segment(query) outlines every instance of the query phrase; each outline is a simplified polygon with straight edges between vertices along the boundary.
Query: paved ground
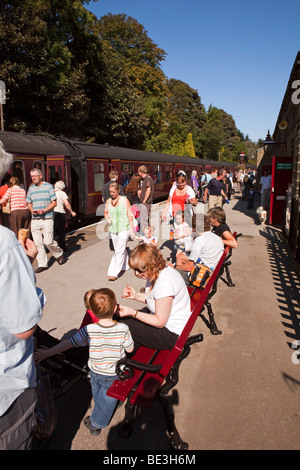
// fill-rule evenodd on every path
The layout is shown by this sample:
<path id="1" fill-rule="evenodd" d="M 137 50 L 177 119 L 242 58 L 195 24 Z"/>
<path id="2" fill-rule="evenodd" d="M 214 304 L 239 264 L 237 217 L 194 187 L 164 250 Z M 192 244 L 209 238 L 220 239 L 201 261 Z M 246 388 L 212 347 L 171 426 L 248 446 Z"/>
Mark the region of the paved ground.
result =
<path id="1" fill-rule="evenodd" d="M 220 281 L 218 292 L 212 301 L 218 326 L 223 334 L 219 336 L 212 336 L 201 318 L 196 321 L 194 332 L 203 332 L 204 342 L 192 346 L 192 351 L 181 367 L 179 383 L 173 391 L 173 399 L 177 427 L 182 437 L 189 445 L 189 450 L 253 450 L 257 449 L 274 450 L 300 449 L 300 366 L 295 349 L 300 342 L 299 276 L 282 240 L 279 228 L 258 225 L 255 211 L 247 211 L 245 202 L 235 195 L 230 205 L 226 205 L 227 220 L 232 230 L 243 234 L 232 257 L 231 274 L 236 287 L 229 287 Z M 108 286 L 114 289 L 120 300 L 123 287 L 128 281 L 138 288 L 142 287 L 141 281 L 135 278 L 131 270 L 114 282 L 108 283 L 106 275 L 111 255 L 107 241 L 95 238 L 96 225 L 79 231 L 69 236 L 69 244 L 72 248 L 68 261 L 63 267 L 54 262 L 49 270 L 37 275 L 37 285 L 44 289 L 48 300 L 40 326 L 59 339 L 71 333 L 78 328 L 84 315 L 83 296 L 86 290 L 95 287 Z M 169 451 L 169 442 L 162 410 L 157 403 L 149 410 L 139 410 L 132 436 L 125 440 L 118 437 L 118 427 L 123 417 L 124 407 L 118 409 L 109 427 L 98 437 L 91 437 L 81 421 L 90 413 L 90 390 L 87 381 L 81 381 L 67 393 L 55 401 L 58 413 L 58 424 L 47 446 L 46 450 L 154 450 Z M 168 243 L 163 248 L 165 256 L 169 256 Z M 137 242 L 130 242 L 130 248 Z"/>

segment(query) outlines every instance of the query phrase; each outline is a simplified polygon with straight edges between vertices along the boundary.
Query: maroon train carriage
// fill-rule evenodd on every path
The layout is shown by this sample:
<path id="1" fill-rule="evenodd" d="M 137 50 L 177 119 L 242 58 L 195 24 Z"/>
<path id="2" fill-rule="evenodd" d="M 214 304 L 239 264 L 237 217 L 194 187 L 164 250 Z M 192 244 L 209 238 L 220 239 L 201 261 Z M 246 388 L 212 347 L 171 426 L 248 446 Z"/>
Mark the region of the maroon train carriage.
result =
<path id="1" fill-rule="evenodd" d="M 146 165 L 155 182 L 155 201 L 166 199 L 171 186 L 179 169 L 184 169 L 189 180 L 192 170 L 196 169 L 200 175 L 205 170 L 209 171 L 222 167 L 234 172 L 237 164 L 184 157 L 116 147 L 105 144 L 93 144 L 65 138 L 60 138 L 31 134 L 0 131 L 0 138 L 7 152 L 12 153 L 14 160 L 10 173 L 18 177 L 26 192 L 31 183 L 30 172 L 31 168 L 38 167 L 43 171 L 44 179 L 52 184 L 59 180 L 64 180 L 72 207 L 77 214 L 80 221 L 95 217 L 98 206 L 102 203 L 102 187 L 109 179 L 109 173 L 111 169 L 117 169 L 119 173 L 119 182 L 125 187 L 132 174 L 136 173 L 141 162 Z"/>
<path id="2" fill-rule="evenodd" d="M 13 155 L 13 164 L 10 173 L 14 176 L 18 177 L 23 188 L 27 191 L 31 183 L 30 170 L 33 168 L 40 168 L 43 173 L 45 181 L 49 181 L 53 184 L 58 180 L 64 180 L 67 186 L 70 186 L 70 162 L 71 156 L 70 149 L 64 143 L 57 139 L 51 139 L 47 137 L 22 133 L 4 132 L 0 132 L 0 138 L 5 148 L 5 150 Z"/>

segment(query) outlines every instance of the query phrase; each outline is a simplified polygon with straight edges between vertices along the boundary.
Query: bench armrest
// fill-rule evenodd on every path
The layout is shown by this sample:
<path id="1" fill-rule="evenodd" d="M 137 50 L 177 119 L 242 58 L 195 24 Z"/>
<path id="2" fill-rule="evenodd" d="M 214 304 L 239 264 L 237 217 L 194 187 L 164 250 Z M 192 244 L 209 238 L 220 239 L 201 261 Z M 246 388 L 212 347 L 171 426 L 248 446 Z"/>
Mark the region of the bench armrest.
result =
<path id="1" fill-rule="evenodd" d="M 198 342 L 202 342 L 203 340 L 203 334 L 201 333 L 189 337 L 186 342 L 186 346 L 188 346 L 188 347 Z"/>
<path id="2" fill-rule="evenodd" d="M 165 357 L 161 358 L 161 363 L 158 364 L 142 362 L 135 360 L 136 359 L 126 357 L 121 359 L 117 362 L 116 368 L 116 372 L 120 380 L 123 381 L 127 379 L 132 379 L 134 375 L 134 370 L 138 370 L 155 374 L 159 373 L 166 360 L 167 357 L 172 355 L 172 351 L 164 351 Z M 203 334 L 198 334 L 189 337 L 186 342 L 186 350 L 194 343 L 203 341 Z M 159 351 L 156 352 L 159 354 Z"/>
<path id="3" fill-rule="evenodd" d="M 134 374 L 134 370 L 157 373 L 161 370 L 162 364 L 149 364 L 140 362 L 130 358 L 123 358 L 117 362 L 116 368 L 116 372 L 121 381 L 132 378 Z"/>

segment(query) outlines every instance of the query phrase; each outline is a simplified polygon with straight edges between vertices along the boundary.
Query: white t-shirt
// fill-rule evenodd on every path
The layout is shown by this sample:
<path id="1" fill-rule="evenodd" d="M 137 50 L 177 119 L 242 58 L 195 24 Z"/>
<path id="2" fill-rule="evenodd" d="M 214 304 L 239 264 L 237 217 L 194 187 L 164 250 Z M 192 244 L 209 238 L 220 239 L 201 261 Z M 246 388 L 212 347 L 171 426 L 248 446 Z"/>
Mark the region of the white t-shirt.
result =
<path id="1" fill-rule="evenodd" d="M 174 238 L 175 244 L 181 246 L 188 252 L 191 248 L 192 240 L 191 235 L 191 231 L 189 225 L 185 222 L 184 222 L 178 225 L 175 221 L 174 223 L 174 235 L 176 235 L 176 237 L 181 237 L 179 238 Z"/>
<path id="2" fill-rule="evenodd" d="M 168 266 L 161 271 L 154 285 L 153 289 L 149 292 L 150 283 L 147 281 L 146 290 L 146 303 L 148 308 L 152 314 L 155 313 L 155 300 L 166 297 L 173 296 L 173 302 L 169 318 L 165 327 L 170 331 L 180 335 L 191 314 L 190 303 L 190 299 L 187 288 L 181 275 L 172 267 Z"/>
<path id="3" fill-rule="evenodd" d="M 217 235 L 209 231 L 207 231 L 196 237 L 192 245 L 192 248 L 189 257 L 189 259 L 195 262 L 200 258 L 202 263 L 206 266 L 213 269 L 215 268 L 223 253 L 224 249 L 224 245 L 222 239 Z"/>
<path id="4" fill-rule="evenodd" d="M 157 237 L 153 236 L 152 236 L 149 238 L 145 236 L 142 237 L 142 242 L 146 244 L 148 244 L 157 243 L 158 241 Z"/>
<path id="5" fill-rule="evenodd" d="M 64 204 L 63 200 L 69 199 L 67 195 L 64 191 L 55 189 L 55 193 L 57 200 L 57 205 L 54 209 L 54 212 L 66 213 L 65 211 Z"/>

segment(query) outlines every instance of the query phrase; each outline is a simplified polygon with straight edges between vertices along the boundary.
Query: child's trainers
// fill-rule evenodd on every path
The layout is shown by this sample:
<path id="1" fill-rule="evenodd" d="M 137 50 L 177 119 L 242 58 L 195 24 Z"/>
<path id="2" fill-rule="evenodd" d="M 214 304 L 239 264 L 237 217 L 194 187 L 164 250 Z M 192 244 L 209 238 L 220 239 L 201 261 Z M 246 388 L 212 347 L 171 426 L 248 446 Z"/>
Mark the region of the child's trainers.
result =
<path id="1" fill-rule="evenodd" d="M 97 428 L 93 426 L 90 420 L 90 416 L 89 416 L 85 418 L 84 419 L 84 424 L 89 430 L 91 434 L 95 436 L 100 434 L 102 429 L 101 428 Z"/>

